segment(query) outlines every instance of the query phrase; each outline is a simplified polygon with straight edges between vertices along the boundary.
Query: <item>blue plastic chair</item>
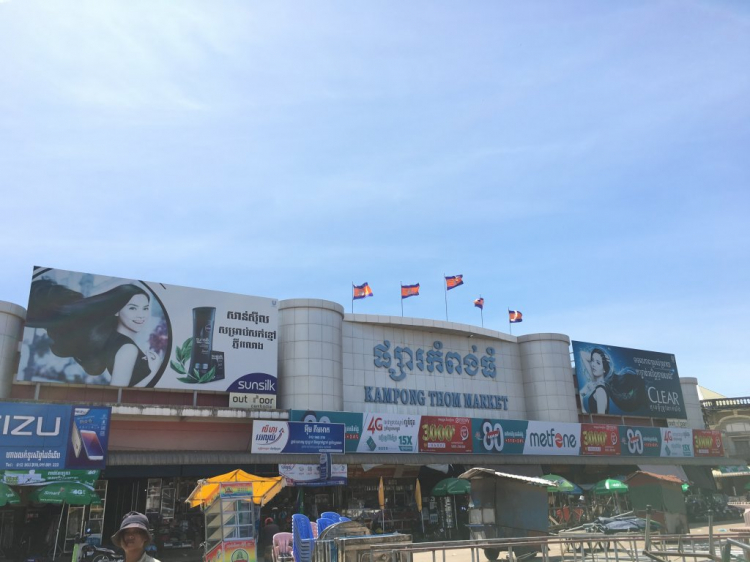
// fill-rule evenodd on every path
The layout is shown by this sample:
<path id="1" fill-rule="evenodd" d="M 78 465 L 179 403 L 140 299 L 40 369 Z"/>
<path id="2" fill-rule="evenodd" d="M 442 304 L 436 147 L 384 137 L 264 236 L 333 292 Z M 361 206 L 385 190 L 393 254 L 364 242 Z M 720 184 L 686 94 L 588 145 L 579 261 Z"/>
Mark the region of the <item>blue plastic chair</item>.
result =
<path id="1" fill-rule="evenodd" d="M 296 562 L 311 562 L 315 540 L 313 537 L 312 527 L 308 517 L 302 514 L 293 514 L 292 519 L 293 551 Z"/>
<path id="2" fill-rule="evenodd" d="M 337 522 L 327 517 L 322 517 L 317 520 L 318 532 L 318 537 L 320 537 L 322 533 L 327 527 L 332 525 Z"/>
<path id="3" fill-rule="evenodd" d="M 335 523 L 339 522 L 341 518 L 339 514 L 335 512 L 323 512 L 320 517 L 330 519 Z"/>

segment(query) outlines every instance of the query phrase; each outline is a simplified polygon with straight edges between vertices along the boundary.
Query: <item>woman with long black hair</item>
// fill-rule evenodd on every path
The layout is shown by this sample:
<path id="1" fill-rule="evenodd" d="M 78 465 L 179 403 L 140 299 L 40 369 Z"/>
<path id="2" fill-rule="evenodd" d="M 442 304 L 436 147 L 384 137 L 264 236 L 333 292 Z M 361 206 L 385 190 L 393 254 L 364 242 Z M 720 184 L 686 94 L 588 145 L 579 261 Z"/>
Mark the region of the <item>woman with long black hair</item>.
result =
<path id="1" fill-rule="evenodd" d="M 150 297 L 145 290 L 134 284 L 123 284 L 103 293 L 86 298 L 80 293 L 67 288 L 48 279 L 40 279 L 32 283 L 30 303 L 26 323 L 27 327 L 44 328 L 51 341 L 50 349 L 56 356 L 73 358 L 90 376 L 100 376 L 108 372 L 111 386 L 146 386 L 157 372 L 160 361 L 159 356 L 151 350 L 144 354 L 133 338 L 147 325 L 150 318 Z"/>

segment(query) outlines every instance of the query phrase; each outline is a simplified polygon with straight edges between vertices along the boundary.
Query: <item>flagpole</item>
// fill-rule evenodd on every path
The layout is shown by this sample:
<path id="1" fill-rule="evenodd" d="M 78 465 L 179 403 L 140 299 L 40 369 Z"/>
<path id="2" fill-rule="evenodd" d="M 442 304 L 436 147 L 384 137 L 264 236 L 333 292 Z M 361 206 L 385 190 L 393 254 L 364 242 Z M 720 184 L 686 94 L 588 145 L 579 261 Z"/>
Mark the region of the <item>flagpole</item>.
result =
<path id="1" fill-rule="evenodd" d="M 352 281 L 352 296 L 351 311 L 353 315 L 354 294 L 354 284 Z"/>
<path id="2" fill-rule="evenodd" d="M 510 320 L 510 310 L 508 307 L 508 313 L 509 331 L 510 335 L 512 335 L 512 324 Z"/>
<path id="3" fill-rule="evenodd" d="M 401 292 L 402 290 L 401 299 L 401 306 L 402 318 L 404 317 L 404 313 L 403 300 L 404 302 L 403 293 L 403 284 L 401 281 Z"/>
<path id="4" fill-rule="evenodd" d="M 445 278 L 445 276 L 443 273 L 444 281 L 444 287 L 445 301 L 446 321 L 448 321 L 448 313 L 447 294 L 447 282 Z"/>
<path id="5" fill-rule="evenodd" d="M 483 328 L 483 305 L 480 309 L 481 324 Z M 480 295 L 480 300 L 482 297 L 480 293 Z"/>

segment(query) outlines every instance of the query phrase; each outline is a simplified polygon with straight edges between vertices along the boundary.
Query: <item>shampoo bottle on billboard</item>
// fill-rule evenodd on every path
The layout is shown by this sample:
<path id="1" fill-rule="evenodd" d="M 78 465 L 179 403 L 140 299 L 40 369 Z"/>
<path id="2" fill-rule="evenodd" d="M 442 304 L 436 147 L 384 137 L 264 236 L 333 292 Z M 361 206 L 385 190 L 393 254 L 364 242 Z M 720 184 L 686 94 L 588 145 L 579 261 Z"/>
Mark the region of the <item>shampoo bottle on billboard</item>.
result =
<path id="1" fill-rule="evenodd" d="M 189 373 L 201 376 L 205 375 L 211 368 L 212 362 L 211 354 L 215 314 L 216 309 L 213 307 L 198 307 L 193 309 L 193 341 Z"/>

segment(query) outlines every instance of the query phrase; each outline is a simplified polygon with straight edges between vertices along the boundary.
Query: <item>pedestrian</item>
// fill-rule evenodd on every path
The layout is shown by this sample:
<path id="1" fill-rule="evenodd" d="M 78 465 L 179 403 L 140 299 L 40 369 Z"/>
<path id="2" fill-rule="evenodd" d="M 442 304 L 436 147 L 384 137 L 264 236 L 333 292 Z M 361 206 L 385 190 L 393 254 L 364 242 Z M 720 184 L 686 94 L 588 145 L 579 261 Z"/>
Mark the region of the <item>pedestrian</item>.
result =
<path id="1" fill-rule="evenodd" d="M 260 533 L 259 542 L 259 549 L 263 554 L 264 562 L 271 562 L 273 558 L 273 539 L 274 535 L 280 532 L 280 528 L 271 517 L 267 517 L 264 521 L 264 525 Z"/>
<path id="2" fill-rule="evenodd" d="M 151 542 L 152 538 L 149 528 L 149 522 L 146 516 L 138 512 L 130 512 L 124 516 L 119 529 L 111 538 L 113 543 L 124 550 L 125 554 L 125 562 L 160 562 L 146 553 L 146 546 Z"/>

